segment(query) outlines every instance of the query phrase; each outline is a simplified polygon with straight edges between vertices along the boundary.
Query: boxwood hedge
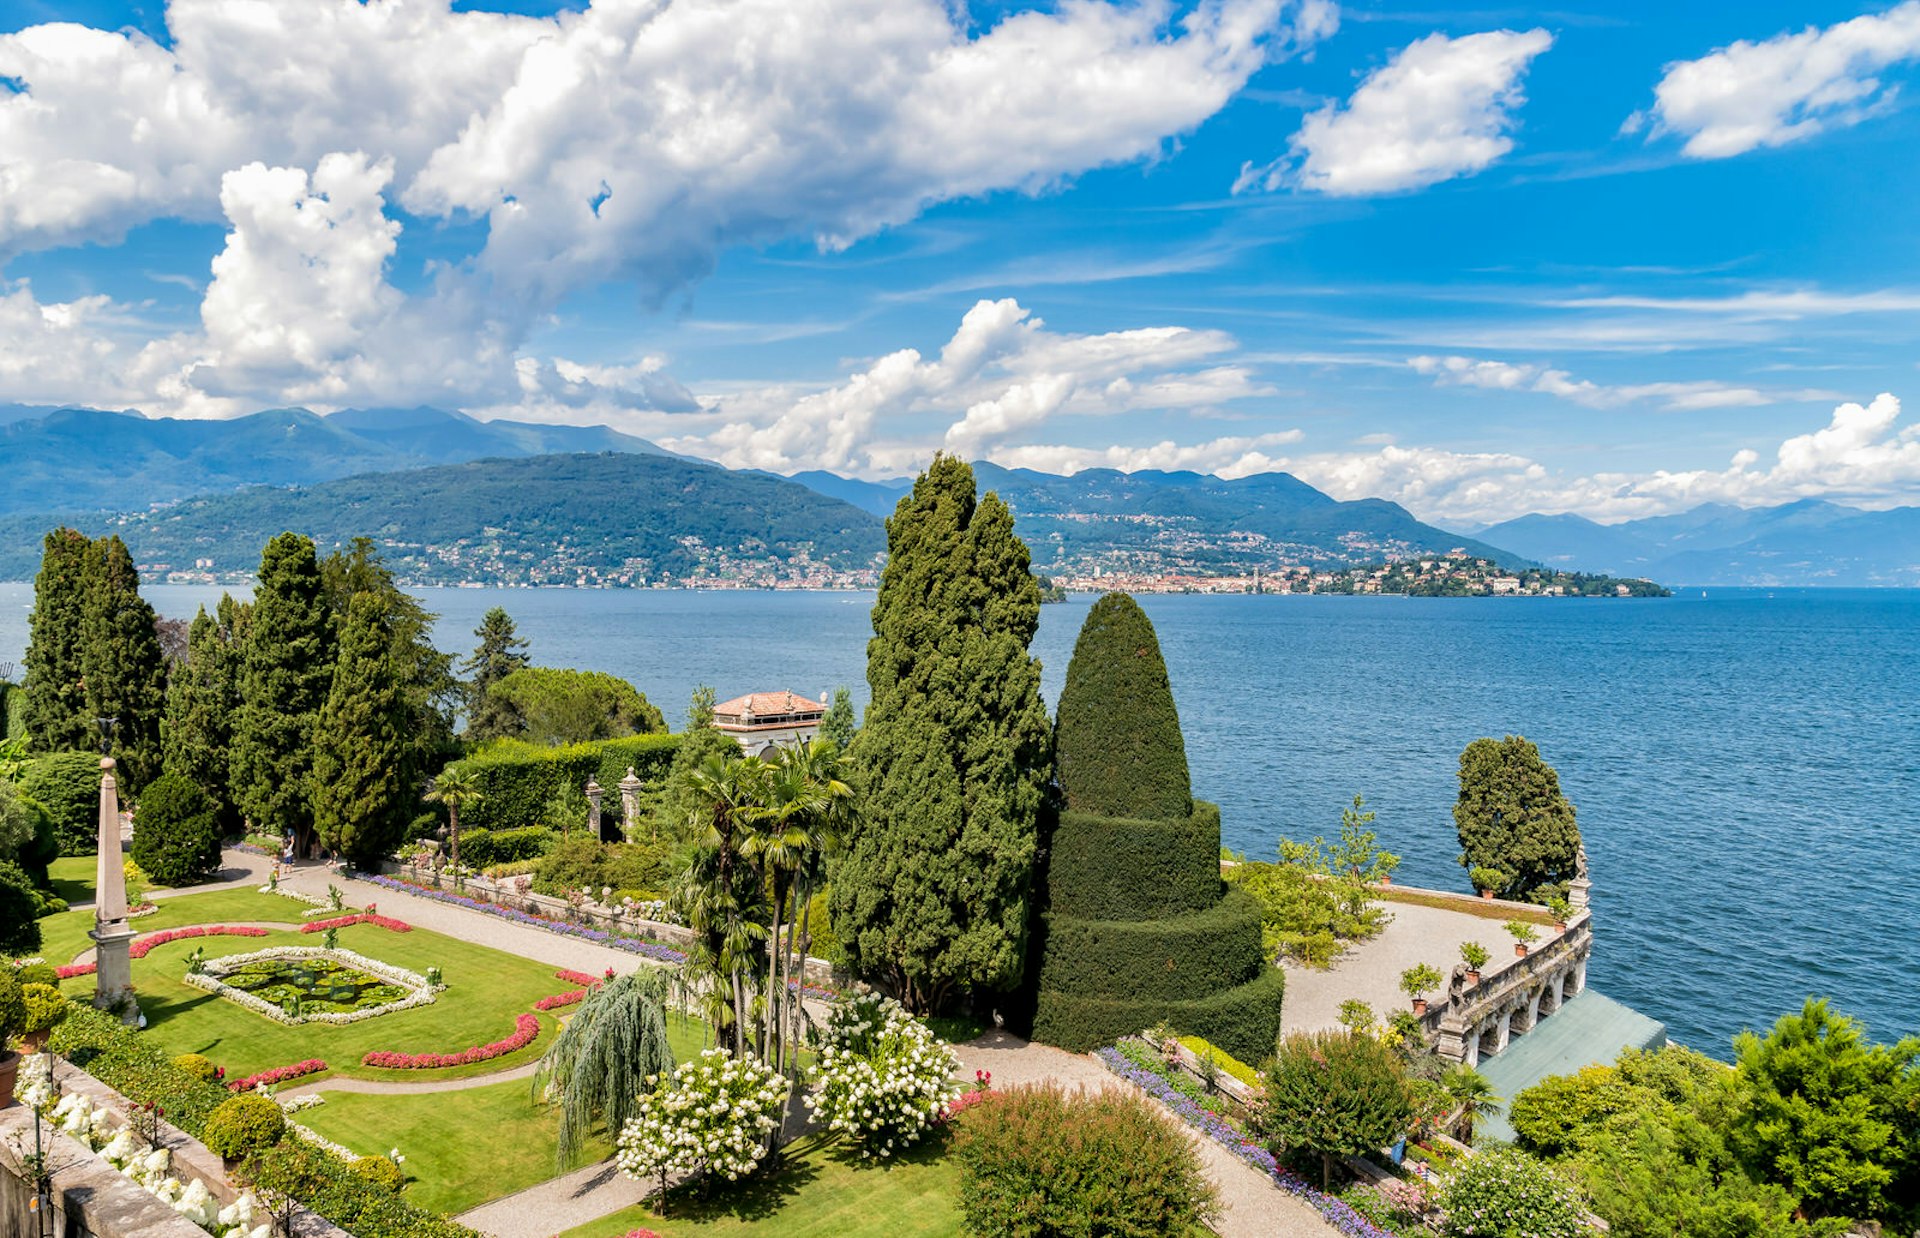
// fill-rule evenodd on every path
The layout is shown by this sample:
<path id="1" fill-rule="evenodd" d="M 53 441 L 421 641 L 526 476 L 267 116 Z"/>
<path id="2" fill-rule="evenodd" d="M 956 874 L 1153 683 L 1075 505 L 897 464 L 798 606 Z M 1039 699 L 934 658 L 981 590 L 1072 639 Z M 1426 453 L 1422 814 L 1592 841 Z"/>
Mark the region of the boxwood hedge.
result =
<path id="1" fill-rule="evenodd" d="M 649 786 L 662 782 L 680 744 L 680 735 L 635 735 L 560 747 L 543 747 L 516 740 L 497 740 L 457 763 L 458 767 L 472 773 L 483 798 L 462 811 L 464 862 L 467 827 L 504 831 L 540 825 L 546 805 L 564 788 L 582 789 L 591 778 L 607 791 L 606 808 L 617 816 L 620 810 L 617 787 L 629 766 Z"/>
<path id="2" fill-rule="evenodd" d="M 1279 1033 L 1285 976 L 1278 968 L 1265 968 L 1254 980 L 1200 999 L 1183 1001 L 1106 997 L 1058 993 L 1049 994 L 1039 1007 L 1034 1026 L 1034 1038 L 1075 1052 L 1085 1052 L 1163 1021 L 1182 1033 L 1201 1036 L 1242 1061 L 1258 1063 L 1271 1059 Z"/>
<path id="3" fill-rule="evenodd" d="M 1219 859 L 1220 811 L 1216 804 L 1195 800 L 1191 816 L 1169 821 L 1105 817 L 1070 810 L 1062 812 L 1051 836 L 1047 891 L 1049 905 L 1054 914 L 1104 920 L 1139 920 L 1176 915 L 1209 907 L 1221 898 L 1222 884 Z"/>
<path id="4" fill-rule="evenodd" d="M 1241 984 L 1263 966 L 1261 903 L 1247 892 L 1235 889 L 1210 909 L 1157 920 L 1092 920 L 1050 915 L 1047 926 L 1047 948 L 1039 979 L 1040 990 L 1102 997 L 1190 1000 Z"/>

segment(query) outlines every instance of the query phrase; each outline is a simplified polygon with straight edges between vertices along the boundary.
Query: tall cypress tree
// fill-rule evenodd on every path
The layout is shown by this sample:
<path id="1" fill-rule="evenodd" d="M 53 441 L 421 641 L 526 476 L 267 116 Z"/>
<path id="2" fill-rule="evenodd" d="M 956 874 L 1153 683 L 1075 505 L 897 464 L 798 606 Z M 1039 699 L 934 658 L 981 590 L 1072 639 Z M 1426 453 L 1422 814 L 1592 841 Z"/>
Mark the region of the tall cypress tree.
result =
<path id="1" fill-rule="evenodd" d="M 338 654 L 329 692 L 315 732 L 313 813 L 316 832 L 323 844 L 357 860 L 378 859 L 403 839 L 414 796 L 406 774 L 408 741 L 405 732 L 411 721 L 405 693 L 397 676 L 393 653 L 393 631 L 384 601 L 376 591 L 353 595 L 340 633 Z"/>
<path id="2" fill-rule="evenodd" d="M 312 842 L 312 744 L 315 725 L 332 681 L 330 625 L 323 582 L 312 541 L 288 531 L 273 538 L 265 549 L 244 638 L 231 756 L 231 780 L 237 804 L 258 829 L 273 833 L 292 830 L 303 853 Z"/>
<path id="3" fill-rule="evenodd" d="M 138 571 L 123 541 L 116 535 L 97 540 L 91 548 L 83 629 L 82 663 L 88 714 L 94 718 L 114 717 L 113 746 L 122 787 L 136 794 L 161 771 L 161 727 L 165 706 L 167 668 L 155 625 L 155 611 L 139 594 Z"/>
<path id="4" fill-rule="evenodd" d="M 856 971 L 887 980 L 909 1004 L 922 1011 L 937 1008 L 962 989 L 1011 989 L 1022 979 L 1029 895 L 1051 762 L 1049 725 L 1039 697 L 1040 664 L 1027 653 L 1039 617 L 1039 595 L 1026 546 L 1014 534 L 1011 512 L 993 493 L 977 500 L 971 467 L 956 458 L 937 457 L 888 521 L 889 556 L 873 615 L 875 635 L 868 645 L 871 701 L 853 748 L 866 796 L 865 812 L 832 876 L 833 917 Z"/>
<path id="5" fill-rule="evenodd" d="M 229 754 L 237 705 L 240 651 L 236 646 L 236 628 L 241 606 L 224 594 L 214 616 L 201 608 L 189 628 L 187 660 L 173 672 L 169 684 L 163 748 L 166 771 L 179 774 L 204 791 L 214 804 L 216 820 L 224 837 L 238 834 L 242 820 L 231 787 Z"/>
<path id="6" fill-rule="evenodd" d="M 511 706 L 491 696 L 491 688 L 513 671 L 529 665 L 528 642 L 517 635 L 513 620 L 504 608 L 496 606 L 488 609 L 474 635 L 481 639 L 472 656 L 460 669 L 468 676 L 466 705 L 468 717 L 465 737 L 473 743 L 516 734 L 521 730 L 521 720 Z"/>
<path id="7" fill-rule="evenodd" d="M 92 750 L 97 733 L 87 708 L 82 657 L 91 544 L 84 534 L 63 526 L 45 535 L 42 564 L 35 580 L 35 605 L 29 621 L 30 634 L 25 659 L 25 723 L 34 748 L 41 752 Z"/>

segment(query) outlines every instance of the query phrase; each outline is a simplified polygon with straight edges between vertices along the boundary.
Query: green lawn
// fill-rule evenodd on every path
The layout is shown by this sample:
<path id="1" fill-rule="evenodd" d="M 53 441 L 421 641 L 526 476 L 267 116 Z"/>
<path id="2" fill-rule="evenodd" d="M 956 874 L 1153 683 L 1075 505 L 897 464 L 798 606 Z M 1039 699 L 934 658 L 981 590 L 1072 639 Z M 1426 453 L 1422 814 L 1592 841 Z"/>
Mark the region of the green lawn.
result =
<path id="1" fill-rule="evenodd" d="M 68 903 L 91 901 L 93 897 L 96 866 L 96 856 L 59 857 L 49 864 L 50 883 L 55 894 Z"/>
<path id="2" fill-rule="evenodd" d="M 252 889 L 242 888 L 170 897 L 155 901 L 156 911 L 128 922 L 136 935 L 187 925 L 244 922 L 299 923 L 308 905 L 279 895 L 261 894 Z M 77 910 L 41 918 L 43 941 L 39 953 L 55 965 L 65 965 L 93 945 L 86 934 L 95 924 L 92 910 Z"/>
<path id="3" fill-rule="evenodd" d="M 406 1158 L 405 1169 L 411 1179 L 406 1198 L 416 1204 L 453 1215 L 559 1175 L 555 1153 L 557 1120 L 550 1109 L 532 1099 L 530 1081 L 515 1080 L 458 1091 L 413 1095 L 328 1094 L 324 1104 L 301 1112 L 294 1119 L 363 1155 L 379 1155 L 397 1147 Z M 669 1018 L 669 1034 L 677 1060 L 694 1056 L 707 1044 L 703 1027 L 678 1018 Z M 604 1159 L 612 1153 L 607 1139 L 596 1138 L 573 1167 Z"/>
<path id="4" fill-rule="evenodd" d="M 699 1200 L 697 1189 L 673 1191 L 666 1219 L 648 1205 L 636 1206 L 569 1231 L 562 1238 L 619 1238 L 637 1227 L 651 1228 L 665 1238 L 696 1235 L 776 1234 L 784 1238 L 958 1238 L 964 1231 L 958 1209 L 959 1166 L 934 1141 L 897 1160 L 878 1163 L 861 1161 L 849 1151 L 807 1137 L 788 1146 L 789 1164 L 777 1174 L 738 1185 L 719 1183 L 708 1200 Z"/>

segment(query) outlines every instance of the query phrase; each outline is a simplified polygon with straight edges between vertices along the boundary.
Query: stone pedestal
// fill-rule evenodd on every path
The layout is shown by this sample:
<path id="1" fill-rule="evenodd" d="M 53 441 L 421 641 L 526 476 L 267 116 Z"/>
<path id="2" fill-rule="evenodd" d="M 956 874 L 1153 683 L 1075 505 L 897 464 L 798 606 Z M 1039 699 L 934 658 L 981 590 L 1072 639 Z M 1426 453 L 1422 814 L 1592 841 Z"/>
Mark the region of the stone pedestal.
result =
<path id="1" fill-rule="evenodd" d="M 1568 904 L 1576 911 L 1589 907 L 1591 894 L 1592 883 L 1583 873 L 1568 884 Z"/>
<path id="2" fill-rule="evenodd" d="M 644 784 L 637 776 L 634 767 L 630 766 L 618 785 L 623 812 L 623 832 L 628 841 L 633 841 L 637 834 L 638 824 L 638 795 Z"/>
<path id="3" fill-rule="evenodd" d="M 96 927 L 88 933 L 96 946 L 96 977 L 95 1008 L 116 1012 L 129 1025 L 138 1025 L 141 1016 L 131 980 L 129 946 L 134 934 L 128 923 L 116 782 L 113 775 L 114 761 L 109 757 L 102 758 L 98 826 L 95 895 Z"/>
<path id="4" fill-rule="evenodd" d="M 588 828 L 591 834 L 597 841 L 600 837 L 602 814 L 602 789 L 595 780 L 590 778 L 585 790 L 589 806 Z"/>

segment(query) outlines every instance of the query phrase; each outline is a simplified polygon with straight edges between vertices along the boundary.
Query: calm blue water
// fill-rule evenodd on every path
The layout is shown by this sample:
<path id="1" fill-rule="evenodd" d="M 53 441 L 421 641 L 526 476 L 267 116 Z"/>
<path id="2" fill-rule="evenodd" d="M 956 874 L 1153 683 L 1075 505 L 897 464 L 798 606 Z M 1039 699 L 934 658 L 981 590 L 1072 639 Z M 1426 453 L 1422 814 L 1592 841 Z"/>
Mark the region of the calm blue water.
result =
<path id="1" fill-rule="evenodd" d="M 1279 836 L 1337 831 L 1341 805 L 1365 794 L 1406 883 L 1465 889 L 1450 817 L 1458 751 L 1475 736 L 1519 732 L 1538 742 L 1576 804 L 1593 866 L 1600 937 L 1592 972 L 1596 987 L 1667 1022 L 1676 1038 L 1719 1054 L 1740 1027 L 1763 1026 L 1809 993 L 1829 994 L 1884 1039 L 1920 1030 L 1911 995 L 1920 962 L 1920 591 L 1714 591 L 1659 601 L 1582 602 L 1249 597 L 1144 597 L 1162 639 L 1184 721 L 1197 793 L 1222 803 L 1228 845 L 1269 857 Z M 540 662 L 604 670 L 633 680 L 676 722 L 693 687 L 708 682 L 721 694 L 788 687 L 808 694 L 845 683 L 862 699 L 870 594 L 428 590 L 444 646 L 465 650 L 485 608 L 505 604 Z M 1090 597 L 1046 608 L 1036 646 L 1054 699 Z M 20 659 L 30 587 L 0 584 L 0 661 Z M 154 586 L 147 593 L 163 613 L 187 616 L 217 590 Z"/>

